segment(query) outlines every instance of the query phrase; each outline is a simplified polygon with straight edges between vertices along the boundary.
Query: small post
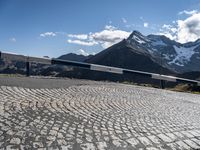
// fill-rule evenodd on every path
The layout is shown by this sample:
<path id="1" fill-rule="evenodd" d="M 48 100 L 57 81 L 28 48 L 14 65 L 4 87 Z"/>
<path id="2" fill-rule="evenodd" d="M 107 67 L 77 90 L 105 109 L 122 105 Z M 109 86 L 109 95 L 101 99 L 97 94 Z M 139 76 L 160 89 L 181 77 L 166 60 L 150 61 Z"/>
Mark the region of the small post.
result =
<path id="1" fill-rule="evenodd" d="M 29 58 L 27 58 L 26 65 L 26 75 L 27 77 L 30 76 L 30 65 Z"/>
<path id="2" fill-rule="evenodd" d="M 162 60 L 162 57 L 163 55 L 161 51 L 160 56 L 160 76 L 162 73 L 162 62 L 163 64 Z M 164 80 L 160 80 L 160 88 L 163 89 L 165 88 L 165 81 Z"/>
<path id="3" fill-rule="evenodd" d="M 160 88 L 163 89 L 165 88 L 165 81 L 164 80 L 160 80 Z"/>

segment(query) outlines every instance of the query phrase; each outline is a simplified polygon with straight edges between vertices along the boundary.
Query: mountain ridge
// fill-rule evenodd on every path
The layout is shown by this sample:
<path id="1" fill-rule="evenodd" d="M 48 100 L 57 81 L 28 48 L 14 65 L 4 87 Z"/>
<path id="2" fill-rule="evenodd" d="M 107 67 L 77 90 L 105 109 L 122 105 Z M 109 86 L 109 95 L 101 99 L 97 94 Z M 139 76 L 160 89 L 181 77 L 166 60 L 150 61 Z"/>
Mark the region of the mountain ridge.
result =
<path id="1" fill-rule="evenodd" d="M 177 72 L 181 73 L 191 71 L 200 71 L 200 60 L 200 39 L 197 40 L 193 42 L 181 43 L 174 41 L 163 35 L 155 35 L 151 34 L 146 36 L 142 35 L 139 31 L 133 31 L 128 38 L 123 40 L 127 41 L 127 46 L 135 50 L 135 52 L 142 52 L 151 55 L 151 57 L 156 58 L 157 63 L 162 61 L 162 66 L 174 71 Z"/>
<path id="2" fill-rule="evenodd" d="M 122 41 L 104 50 L 90 58 L 85 61 L 85 62 L 90 63 L 109 66 L 118 67 L 129 69 L 152 72 L 157 73 L 161 73 L 161 72 L 160 71 L 160 70 L 164 71 L 162 73 L 163 73 L 170 74 L 176 74 L 172 71 L 171 71 L 164 67 L 160 66 L 160 64 L 158 64 L 150 54 L 145 51 L 134 49 L 128 46 L 126 40 L 122 40 Z"/>
<path id="3" fill-rule="evenodd" d="M 137 31 L 133 31 L 128 38 L 123 40 L 100 52 L 93 56 L 87 56 L 79 55 L 72 53 L 66 54 L 57 58 L 61 59 L 77 61 L 110 66 L 137 70 L 150 72 L 154 73 L 172 75 L 174 76 L 189 77 L 195 80 L 198 75 L 199 77 L 200 67 L 200 38 L 194 42 L 190 42 L 182 44 L 172 40 L 162 35 L 155 35 L 151 34 L 146 36 Z M 131 76 L 125 78 L 114 74 L 98 73 L 93 71 L 78 69 L 80 68 L 74 68 L 67 66 L 58 66 L 60 65 L 47 66 L 39 64 L 31 64 L 32 74 L 39 75 L 67 76 L 69 77 L 84 78 L 98 80 L 110 80 L 121 81 L 130 79 L 134 77 L 134 81 L 144 81 L 141 77 L 136 78 L 137 77 Z M 25 73 L 25 63 L 23 62 L 0 60 L 0 73 Z M 184 51 L 188 51 L 190 53 L 181 53 Z"/>
<path id="4" fill-rule="evenodd" d="M 75 61 L 83 62 L 87 59 L 93 56 L 93 55 L 84 56 L 84 55 L 72 53 L 67 53 L 69 54 L 65 54 L 58 57 L 58 59 L 68 60 Z"/>

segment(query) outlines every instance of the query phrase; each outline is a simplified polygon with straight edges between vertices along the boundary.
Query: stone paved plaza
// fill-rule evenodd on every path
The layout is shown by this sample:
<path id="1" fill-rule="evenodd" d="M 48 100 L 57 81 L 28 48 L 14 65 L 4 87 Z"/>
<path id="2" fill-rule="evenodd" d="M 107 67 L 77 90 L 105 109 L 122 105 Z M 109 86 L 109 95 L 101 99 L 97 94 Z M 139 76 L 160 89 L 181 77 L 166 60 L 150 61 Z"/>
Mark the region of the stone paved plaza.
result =
<path id="1" fill-rule="evenodd" d="M 0 85 L 0 149 L 62 149 L 66 150 L 75 149 L 91 150 L 100 149 L 100 150 L 107 149 L 119 150 L 124 149 L 148 149 L 146 150 L 169 149 L 200 149 L 200 95 L 181 93 L 151 88 L 111 83 L 105 83 L 97 84 L 95 81 L 94 84 L 73 85 L 68 87 L 52 88 L 31 88 Z"/>

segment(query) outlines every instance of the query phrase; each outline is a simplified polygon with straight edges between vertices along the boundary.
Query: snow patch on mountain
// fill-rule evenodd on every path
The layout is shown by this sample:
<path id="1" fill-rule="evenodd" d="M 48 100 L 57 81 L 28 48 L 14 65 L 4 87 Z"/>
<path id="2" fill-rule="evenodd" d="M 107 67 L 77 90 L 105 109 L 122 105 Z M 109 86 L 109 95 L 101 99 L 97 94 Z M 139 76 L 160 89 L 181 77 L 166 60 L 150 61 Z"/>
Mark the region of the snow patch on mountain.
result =
<path id="1" fill-rule="evenodd" d="M 167 46 L 167 44 L 166 44 L 161 40 L 157 40 L 159 41 L 155 41 L 151 43 L 153 46 Z"/>
<path id="2" fill-rule="evenodd" d="M 138 37 L 134 35 L 133 35 L 132 39 L 135 39 L 138 43 L 142 44 L 147 43 L 145 41 Z"/>
<path id="3" fill-rule="evenodd" d="M 175 50 L 177 55 L 176 56 L 172 61 L 167 64 L 175 64 L 179 66 L 184 66 L 184 64 L 187 64 L 190 60 L 191 58 L 195 53 L 194 49 L 198 46 L 188 47 L 190 48 L 182 47 L 173 46 Z"/>
<path id="4" fill-rule="evenodd" d="M 165 59 L 170 60 L 171 59 L 169 55 L 165 54 L 162 54 L 162 57 L 163 55 Z"/>
<path id="5" fill-rule="evenodd" d="M 135 47 L 137 51 L 146 52 L 152 56 L 156 61 L 160 61 L 161 58 L 162 60 L 164 65 L 173 70 L 176 70 L 177 72 L 198 71 L 200 70 L 200 65 L 198 65 L 198 61 L 200 64 L 200 39 L 195 41 L 196 42 L 190 42 L 182 44 L 166 37 L 161 35 L 148 35 L 146 36 L 137 31 L 133 31 L 131 35 L 128 37 L 127 42 L 131 48 L 135 49 Z"/>

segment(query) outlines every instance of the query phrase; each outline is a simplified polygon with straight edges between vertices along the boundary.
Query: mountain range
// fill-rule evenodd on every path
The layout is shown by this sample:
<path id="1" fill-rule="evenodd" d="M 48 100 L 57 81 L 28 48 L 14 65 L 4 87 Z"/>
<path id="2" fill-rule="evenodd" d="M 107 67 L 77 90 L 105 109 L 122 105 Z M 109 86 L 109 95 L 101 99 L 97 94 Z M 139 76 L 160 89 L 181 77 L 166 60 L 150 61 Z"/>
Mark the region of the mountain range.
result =
<path id="1" fill-rule="evenodd" d="M 189 42 L 183 44 L 170 39 L 162 35 L 150 35 L 146 36 L 137 31 L 133 31 L 128 38 L 123 40 L 118 43 L 113 45 L 102 51 L 93 56 L 85 57 L 84 62 L 102 65 L 124 68 L 150 72 L 170 75 L 188 78 L 193 79 L 200 79 L 200 40 L 193 42 Z M 118 81 L 127 80 L 131 79 L 131 81 L 144 81 L 142 77 L 131 76 L 123 78 L 119 76 L 106 74 L 106 73 L 84 70 L 77 68 L 79 69 L 74 69 L 72 74 L 74 77 L 83 78 L 93 79 L 98 80 L 111 80 Z M 146 83 L 150 81 L 148 80 Z"/>
<path id="2" fill-rule="evenodd" d="M 131 48 L 135 51 L 143 52 L 144 53 L 148 54 L 151 58 L 164 67 L 165 67 L 175 72 L 180 73 L 188 72 L 193 71 L 200 71 L 200 39 L 196 40 L 195 42 L 191 42 L 185 43 L 183 44 L 170 39 L 162 35 L 151 35 L 145 36 L 141 34 L 141 33 L 137 31 L 133 31 L 131 35 L 125 40 L 126 42 L 126 46 Z"/>
<path id="3" fill-rule="evenodd" d="M 83 56 L 85 55 L 76 54 L 72 53 L 67 53 L 69 54 L 62 55 L 57 58 L 60 59 L 67 60 L 76 61 L 83 62 L 87 59 L 88 59 L 94 55 Z"/>
<path id="4" fill-rule="evenodd" d="M 146 36 L 137 31 L 133 31 L 127 39 L 125 39 L 118 43 L 100 52 L 93 56 L 94 55 L 87 56 L 79 55 L 71 53 L 58 57 L 61 59 L 72 60 L 91 63 L 110 66 L 126 68 L 152 72 L 160 72 L 157 70 L 163 71 L 163 73 L 172 72 L 177 74 L 181 74 L 187 72 L 191 72 L 200 71 L 200 38 L 194 42 L 189 42 L 183 44 L 170 39 L 163 35 L 150 35 Z"/>
<path id="5" fill-rule="evenodd" d="M 133 31 L 128 38 L 123 40 L 100 52 L 95 55 L 84 56 L 71 53 L 60 56 L 59 59 L 71 60 L 96 64 L 111 66 L 137 70 L 150 72 L 164 74 L 179 76 L 184 77 L 188 77 L 192 79 L 199 79 L 200 75 L 200 39 L 193 42 L 189 42 L 183 44 L 170 39 L 162 35 L 150 35 L 146 36 L 137 31 Z M 45 75 L 66 76 L 70 77 L 83 78 L 99 80 L 123 80 L 125 79 L 117 75 L 111 75 L 94 71 L 90 71 L 77 68 L 65 67 L 59 67 L 58 65 L 50 66 L 41 65 L 33 64 L 33 74 L 40 75 L 38 74 Z M 23 62 L 0 60 L 0 72 L 13 73 L 15 72 L 20 73 L 25 71 L 25 65 Z M 131 76 L 128 78 L 132 78 Z"/>

